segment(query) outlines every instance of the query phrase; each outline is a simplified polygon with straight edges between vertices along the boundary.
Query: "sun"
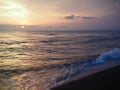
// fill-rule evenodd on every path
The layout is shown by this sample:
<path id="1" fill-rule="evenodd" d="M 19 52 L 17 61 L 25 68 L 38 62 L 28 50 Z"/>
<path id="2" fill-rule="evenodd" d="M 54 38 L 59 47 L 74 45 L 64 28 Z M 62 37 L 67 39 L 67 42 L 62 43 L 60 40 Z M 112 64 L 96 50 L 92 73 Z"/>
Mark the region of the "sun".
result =
<path id="1" fill-rule="evenodd" d="M 26 26 L 21 26 L 22 29 L 26 28 L 24 27 Z"/>

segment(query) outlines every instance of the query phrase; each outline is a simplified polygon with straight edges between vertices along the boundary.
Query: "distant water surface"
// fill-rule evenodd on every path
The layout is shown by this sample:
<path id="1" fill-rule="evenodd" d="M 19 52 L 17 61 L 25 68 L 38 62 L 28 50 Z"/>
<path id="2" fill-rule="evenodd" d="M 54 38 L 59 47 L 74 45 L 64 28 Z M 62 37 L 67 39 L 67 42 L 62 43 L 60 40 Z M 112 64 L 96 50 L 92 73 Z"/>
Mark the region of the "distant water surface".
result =
<path id="1" fill-rule="evenodd" d="M 0 34 L 0 90 L 45 90 L 53 85 L 57 84 L 61 81 L 69 79 L 73 76 L 77 74 L 82 72 L 88 65 L 93 64 L 93 60 L 96 60 L 96 64 L 98 59 L 105 59 L 102 57 L 106 57 L 113 60 L 116 59 L 120 58 L 120 31 L 43 31 L 1 31 Z M 104 52 L 109 52 L 106 54 L 100 54 Z M 115 53 L 115 57 L 113 56 Z M 99 62 L 102 63 L 102 61 Z"/>

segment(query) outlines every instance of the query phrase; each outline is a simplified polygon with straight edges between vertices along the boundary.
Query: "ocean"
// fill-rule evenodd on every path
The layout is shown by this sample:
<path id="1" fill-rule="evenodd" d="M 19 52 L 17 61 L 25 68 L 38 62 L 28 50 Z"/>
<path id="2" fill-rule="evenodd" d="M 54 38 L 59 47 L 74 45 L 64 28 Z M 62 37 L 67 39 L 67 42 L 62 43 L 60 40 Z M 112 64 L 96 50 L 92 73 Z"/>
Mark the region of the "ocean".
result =
<path id="1" fill-rule="evenodd" d="M 0 90 L 47 90 L 51 87 L 59 83 L 64 81 L 69 80 L 73 77 L 81 73 L 87 72 L 92 67 L 97 66 L 118 60 L 120 60 L 120 31 L 67 31 L 27 31 L 23 30 L 25 31 L 0 31 Z"/>

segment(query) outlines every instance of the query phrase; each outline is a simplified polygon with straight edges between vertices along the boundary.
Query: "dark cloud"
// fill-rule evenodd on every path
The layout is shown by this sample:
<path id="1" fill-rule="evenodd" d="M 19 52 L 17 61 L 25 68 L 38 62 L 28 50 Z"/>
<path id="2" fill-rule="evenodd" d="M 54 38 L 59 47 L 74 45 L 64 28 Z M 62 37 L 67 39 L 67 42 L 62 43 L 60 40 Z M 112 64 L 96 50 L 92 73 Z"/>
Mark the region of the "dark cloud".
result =
<path id="1" fill-rule="evenodd" d="M 79 18 L 80 18 L 80 16 L 70 15 L 69 16 L 65 16 L 64 18 L 69 20 L 73 20 Z"/>
<path id="2" fill-rule="evenodd" d="M 69 15 L 70 16 L 66 16 L 63 18 L 70 20 L 79 19 L 77 18 L 86 19 L 94 19 L 96 17 L 88 16 L 81 16 Z"/>
<path id="3" fill-rule="evenodd" d="M 84 16 L 80 18 L 84 19 L 94 19 L 96 17 L 88 16 Z"/>

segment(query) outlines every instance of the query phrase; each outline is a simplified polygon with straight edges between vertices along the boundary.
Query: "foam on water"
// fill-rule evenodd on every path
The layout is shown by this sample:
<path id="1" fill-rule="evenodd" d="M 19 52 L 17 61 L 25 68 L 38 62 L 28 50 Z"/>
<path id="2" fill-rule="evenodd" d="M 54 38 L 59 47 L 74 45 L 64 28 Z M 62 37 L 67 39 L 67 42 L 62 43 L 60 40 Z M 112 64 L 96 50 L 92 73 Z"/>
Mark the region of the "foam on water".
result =
<path id="1" fill-rule="evenodd" d="M 108 52 L 105 52 L 103 53 L 94 60 L 93 59 L 92 64 L 94 64 L 105 63 L 106 61 L 115 60 L 120 58 L 120 49 L 118 48 L 116 48 Z"/>
<path id="2" fill-rule="evenodd" d="M 28 90 L 26 89 L 31 90 L 46 90 L 53 86 L 55 86 L 62 82 L 67 82 L 65 81 L 69 80 L 73 77 L 79 74 L 81 74 L 85 72 L 89 71 L 89 69 L 97 66 L 106 64 L 110 62 L 114 62 L 118 60 L 120 60 L 120 50 L 119 48 L 115 48 L 115 49 L 103 53 L 95 59 L 93 60 L 84 61 L 80 62 L 77 62 L 69 64 L 58 65 L 51 68 L 51 70 L 47 70 L 47 69 L 43 71 L 38 71 L 40 70 L 27 72 L 21 75 L 16 76 L 10 79 L 12 80 L 9 80 L 10 84 L 11 85 L 9 90 Z"/>
<path id="3" fill-rule="evenodd" d="M 103 64 L 108 63 L 115 60 L 120 60 L 120 49 L 118 48 L 116 48 L 112 50 L 111 51 L 102 53 L 102 54 L 95 59 L 90 61 L 84 62 L 80 63 L 82 62 L 73 63 L 68 65 L 69 64 L 65 65 L 64 65 L 60 68 L 64 67 L 62 68 L 64 69 L 63 76 L 55 77 L 57 78 L 53 81 L 56 82 L 55 85 L 58 83 L 60 83 L 62 81 L 63 83 L 63 81 L 71 79 L 71 77 L 76 76 L 74 75 L 79 74 L 85 72 L 89 70 L 89 68 L 94 67 L 94 66 Z"/>
<path id="4" fill-rule="evenodd" d="M 28 89 L 25 88 L 29 88 L 28 90 L 34 90 L 35 87 L 35 90 L 47 90 L 47 89 L 49 90 L 51 86 L 52 87 L 58 85 L 59 83 L 66 82 L 68 80 L 69 80 L 76 75 L 79 74 L 89 71 L 89 69 L 95 66 L 97 66 L 109 63 L 109 62 L 113 62 L 117 60 L 120 60 L 120 48 L 116 48 L 107 52 L 101 53 L 96 59 L 87 61 L 77 62 L 69 64 L 62 64 L 54 66 L 52 70 L 47 70 L 42 72 L 38 70 L 37 72 L 35 71 L 26 73 L 19 77 L 22 77 L 23 77 L 23 81 L 21 78 L 20 81 L 21 83 L 15 84 L 13 82 L 13 87 L 12 85 L 11 90 L 15 88 L 17 87 L 15 86 L 19 86 L 21 89 L 26 90 Z M 15 77 L 14 77 L 12 81 L 14 81 L 17 77 L 18 79 L 18 76 L 17 76 Z M 21 82 L 22 80 L 23 82 Z M 23 87 L 24 85 L 24 89 Z M 18 81 L 19 83 L 19 80 Z"/>

